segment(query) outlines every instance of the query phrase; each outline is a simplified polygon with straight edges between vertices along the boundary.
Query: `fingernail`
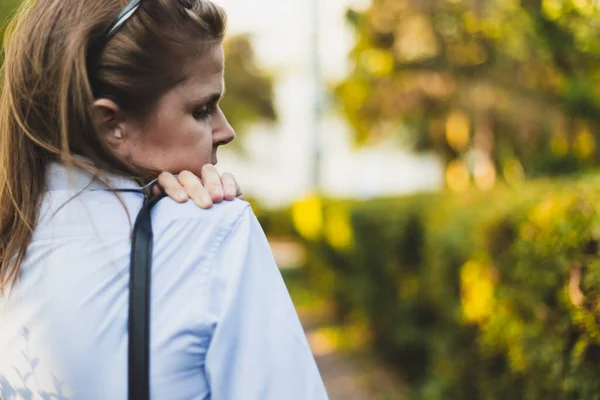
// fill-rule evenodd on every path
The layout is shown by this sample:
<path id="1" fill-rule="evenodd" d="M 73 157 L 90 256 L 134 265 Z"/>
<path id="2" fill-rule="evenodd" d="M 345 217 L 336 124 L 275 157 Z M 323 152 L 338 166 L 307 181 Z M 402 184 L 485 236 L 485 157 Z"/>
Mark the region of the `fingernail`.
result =
<path id="1" fill-rule="evenodd" d="M 187 200 L 188 196 L 187 197 L 187 192 L 186 192 L 182 190 L 182 191 L 177 192 L 177 196 L 181 201 Z"/>
<path id="2" fill-rule="evenodd" d="M 201 202 L 207 205 L 211 205 L 212 203 L 212 198 L 207 194 L 203 194 L 201 197 Z"/>
<path id="3" fill-rule="evenodd" d="M 215 190 L 215 194 L 220 197 L 223 197 L 224 195 L 223 189 L 222 188 L 218 188 Z"/>

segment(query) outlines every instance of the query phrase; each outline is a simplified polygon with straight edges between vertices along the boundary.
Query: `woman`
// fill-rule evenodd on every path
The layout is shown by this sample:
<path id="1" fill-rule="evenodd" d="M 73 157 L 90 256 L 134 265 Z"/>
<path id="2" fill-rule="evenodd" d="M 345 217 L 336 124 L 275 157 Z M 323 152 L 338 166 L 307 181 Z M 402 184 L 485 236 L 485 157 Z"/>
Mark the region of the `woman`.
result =
<path id="1" fill-rule="evenodd" d="M 126 5 L 124 0 L 35 0 L 24 5 L 9 30 L 0 103 L 0 289 L 0 397 L 4 399 L 125 399 L 127 395 L 127 317 L 131 223 L 142 206 L 142 196 L 134 191 L 163 171 L 171 173 L 187 170 L 199 176 L 205 163 L 215 164 L 217 148 L 232 141 L 235 134 L 218 105 L 224 92 L 222 43 L 226 17 L 220 8 L 206 0 L 146 0 Z M 295 311 L 262 231 L 248 204 L 237 199 L 203 211 L 190 202 L 183 204 L 164 198 L 153 210 L 154 244 L 152 273 L 151 390 L 153 399 L 325 399 L 326 393 Z"/>

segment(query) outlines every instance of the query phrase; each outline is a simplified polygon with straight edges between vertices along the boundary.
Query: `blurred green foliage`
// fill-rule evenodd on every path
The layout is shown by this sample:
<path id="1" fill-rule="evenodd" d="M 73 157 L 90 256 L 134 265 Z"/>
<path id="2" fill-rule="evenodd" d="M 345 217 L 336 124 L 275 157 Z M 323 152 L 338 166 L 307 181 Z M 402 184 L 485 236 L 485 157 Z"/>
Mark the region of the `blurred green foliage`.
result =
<path id="1" fill-rule="evenodd" d="M 221 106 L 231 125 L 239 132 L 245 132 L 252 124 L 275 122 L 277 118 L 274 102 L 274 77 L 263 70 L 258 66 L 250 38 L 244 35 L 228 37 L 224 46 L 226 67 L 225 71 L 226 95 L 221 102 Z"/>
<path id="2" fill-rule="evenodd" d="M 254 51 L 249 37 L 244 35 L 228 37 L 224 45 L 226 69 L 225 76 L 227 94 L 221 102 L 221 106 L 230 123 L 238 133 L 245 133 L 251 125 L 258 123 L 271 123 L 277 121 L 277 116 L 274 103 L 274 77 L 267 72 L 260 69 L 256 61 Z M 2 44 L 4 29 L 20 3 L 20 0 L 0 0 L 0 39 Z"/>
<path id="3" fill-rule="evenodd" d="M 307 198 L 290 209 L 272 213 L 259 210 L 259 216 L 269 234 L 290 236 L 294 231 L 306 246 L 308 257 L 306 272 L 309 285 L 335 301 L 340 318 L 367 324 L 372 334 L 374 348 L 405 374 L 413 389 L 415 399 L 497 400 L 506 399 L 600 399 L 600 270 L 599 252 L 600 228 L 600 192 L 597 178 L 576 182 L 531 182 L 517 190 L 500 185 L 490 192 L 472 190 L 459 194 L 443 193 L 361 202 Z"/>
<path id="4" fill-rule="evenodd" d="M 494 163 L 497 173 L 501 176 L 507 163 L 518 161 L 527 175 L 553 175 L 597 166 L 599 162 L 597 143 L 600 133 L 600 87 L 597 83 L 600 76 L 600 8 L 595 0 L 374 0 L 365 12 L 348 11 L 347 19 L 355 27 L 356 43 L 351 55 L 354 67 L 351 73 L 336 89 L 344 113 L 354 128 L 358 142 L 363 143 L 398 136 L 418 150 L 434 150 L 446 163 L 463 158 L 472 166 L 474 157 L 484 155 Z"/>
<path id="5" fill-rule="evenodd" d="M 13 15 L 17 8 L 21 0 L 2 0 L 0 3 L 0 46 L 1 48 L 4 38 L 4 32 L 9 20 Z"/>

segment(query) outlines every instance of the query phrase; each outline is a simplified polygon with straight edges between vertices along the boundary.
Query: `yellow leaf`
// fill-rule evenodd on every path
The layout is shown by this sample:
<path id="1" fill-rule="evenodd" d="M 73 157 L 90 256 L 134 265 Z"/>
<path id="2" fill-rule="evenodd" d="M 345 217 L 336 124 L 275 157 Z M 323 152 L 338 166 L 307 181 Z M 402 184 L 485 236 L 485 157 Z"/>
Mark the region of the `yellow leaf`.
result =
<path id="1" fill-rule="evenodd" d="M 312 194 L 302 200 L 296 203 L 292 207 L 292 218 L 294 226 L 301 236 L 308 240 L 318 240 L 321 236 L 323 221 L 321 202 L 320 198 L 316 195 Z"/>

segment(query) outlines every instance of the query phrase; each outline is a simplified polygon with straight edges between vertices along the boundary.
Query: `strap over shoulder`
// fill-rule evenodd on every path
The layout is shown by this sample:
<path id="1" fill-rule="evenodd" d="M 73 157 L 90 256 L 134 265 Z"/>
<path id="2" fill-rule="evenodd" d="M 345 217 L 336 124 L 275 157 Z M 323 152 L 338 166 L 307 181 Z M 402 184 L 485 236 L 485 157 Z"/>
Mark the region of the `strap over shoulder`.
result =
<path id="1" fill-rule="evenodd" d="M 150 358 L 150 309 L 153 236 L 151 216 L 152 209 L 164 196 L 162 197 L 146 198 L 134 224 L 131 253 L 130 274 L 129 331 L 129 390 L 128 399 L 133 400 L 149 400 L 150 396 L 149 384 Z"/>

